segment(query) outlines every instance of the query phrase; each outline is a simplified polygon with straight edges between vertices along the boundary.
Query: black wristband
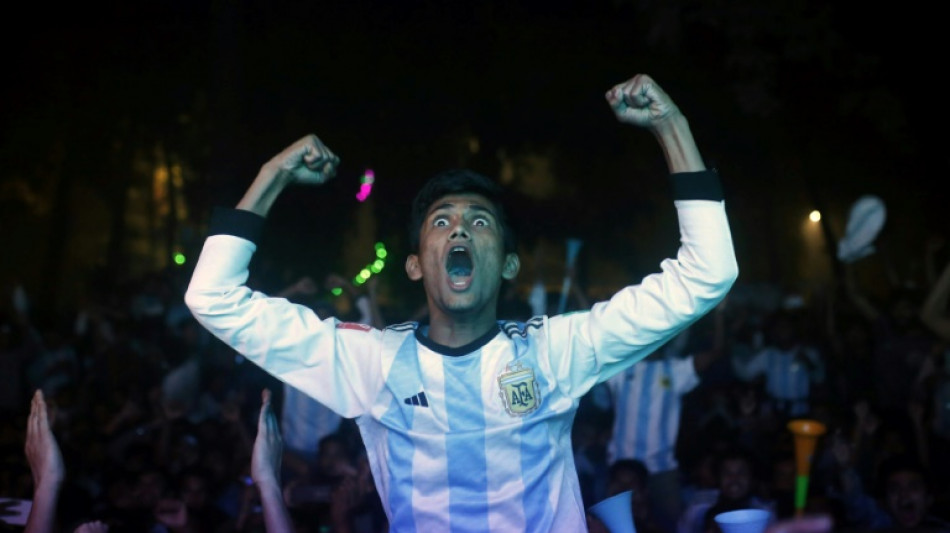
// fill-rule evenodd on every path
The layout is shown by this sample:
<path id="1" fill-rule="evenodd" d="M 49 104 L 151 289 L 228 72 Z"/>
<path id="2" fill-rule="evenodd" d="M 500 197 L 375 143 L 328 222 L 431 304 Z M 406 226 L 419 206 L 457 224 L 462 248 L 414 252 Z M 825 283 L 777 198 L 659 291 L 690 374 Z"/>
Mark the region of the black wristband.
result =
<path id="1" fill-rule="evenodd" d="M 718 173 L 715 169 L 708 169 L 703 171 L 674 173 L 670 175 L 672 183 L 674 200 L 705 200 L 720 201 L 724 199 L 721 183 Z"/>
<path id="2" fill-rule="evenodd" d="M 209 235 L 215 235 L 224 234 L 239 237 L 257 243 L 263 231 L 265 219 L 257 214 L 245 210 L 221 207 L 214 207 L 209 227 Z"/>

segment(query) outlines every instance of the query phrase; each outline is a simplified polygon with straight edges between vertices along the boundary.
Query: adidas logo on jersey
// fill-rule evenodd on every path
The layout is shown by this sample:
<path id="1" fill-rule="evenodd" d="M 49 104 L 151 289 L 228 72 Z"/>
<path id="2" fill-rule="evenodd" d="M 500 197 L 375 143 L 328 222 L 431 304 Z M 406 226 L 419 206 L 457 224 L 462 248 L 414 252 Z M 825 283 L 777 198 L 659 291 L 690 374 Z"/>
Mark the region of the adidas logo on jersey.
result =
<path id="1" fill-rule="evenodd" d="M 428 407 L 428 402 L 425 395 L 424 390 L 414 395 L 404 399 L 404 404 L 424 407 Z"/>

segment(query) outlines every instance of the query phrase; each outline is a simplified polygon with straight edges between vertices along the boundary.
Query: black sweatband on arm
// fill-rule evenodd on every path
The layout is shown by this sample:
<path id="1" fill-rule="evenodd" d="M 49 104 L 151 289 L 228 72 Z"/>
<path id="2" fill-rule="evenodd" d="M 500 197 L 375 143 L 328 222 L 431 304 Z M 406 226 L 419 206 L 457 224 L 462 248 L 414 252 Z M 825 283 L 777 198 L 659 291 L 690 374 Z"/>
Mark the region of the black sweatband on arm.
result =
<path id="1" fill-rule="evenodd" d="M 257 243 L 263 230 L 265 218 L 246 210 L 221 207 L 214 207 L 209 226 L 209 235 L 217 235 L 224 234 L 239 237 Z"/>
<path id="2" fill-rule="evenodd" d="M 703 171 L 674 173 L 670 175 L 672 183 L 674 200 L 705 200 L 720 201 L 724 199 L 722 188 L 718 173 L 715 169 L 708 169 Z"/>

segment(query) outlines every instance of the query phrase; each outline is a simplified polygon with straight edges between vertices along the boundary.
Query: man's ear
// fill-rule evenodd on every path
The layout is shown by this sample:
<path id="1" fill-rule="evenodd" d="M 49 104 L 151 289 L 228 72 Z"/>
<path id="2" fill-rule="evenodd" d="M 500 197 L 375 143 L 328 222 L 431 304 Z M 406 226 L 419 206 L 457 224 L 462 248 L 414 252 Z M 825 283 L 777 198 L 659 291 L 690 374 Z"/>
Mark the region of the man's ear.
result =
<path id="1" fill-rule="evenodd" d="M 421 269 L 419 264 L 419 260 L 418 256 L 414 254 L 410 254 L 406 260 L 405 266 L 406 272 L 410 280 L 414 281 L 418 281 L 422 278 L 422 274 Z"/>
<path id="2" fill-rule="evenodd" d="M 504 266 L 502 272 L 502 277 L 506 280 L 513 280 L 517 275 L 520 270 L 520 257 L 515 253 L 506 254 Z"/>

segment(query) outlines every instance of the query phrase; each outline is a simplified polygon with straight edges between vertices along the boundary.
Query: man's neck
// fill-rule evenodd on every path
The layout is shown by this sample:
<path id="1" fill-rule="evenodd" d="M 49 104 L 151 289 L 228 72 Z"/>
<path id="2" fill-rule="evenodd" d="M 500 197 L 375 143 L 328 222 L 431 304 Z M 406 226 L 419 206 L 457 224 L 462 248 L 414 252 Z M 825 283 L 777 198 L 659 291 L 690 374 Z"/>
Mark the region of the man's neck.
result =
<path id="1" fill-rule="evenodd" d="M 457 317 L 437 312 L 430 312 L 428 332 L 426 336 L 435 343 L 452 348 L 464 346 L 482 337 L 492 328 L 497 327 L 497 319 L 495 314 L 483 313 L 476 317 Z"/>

